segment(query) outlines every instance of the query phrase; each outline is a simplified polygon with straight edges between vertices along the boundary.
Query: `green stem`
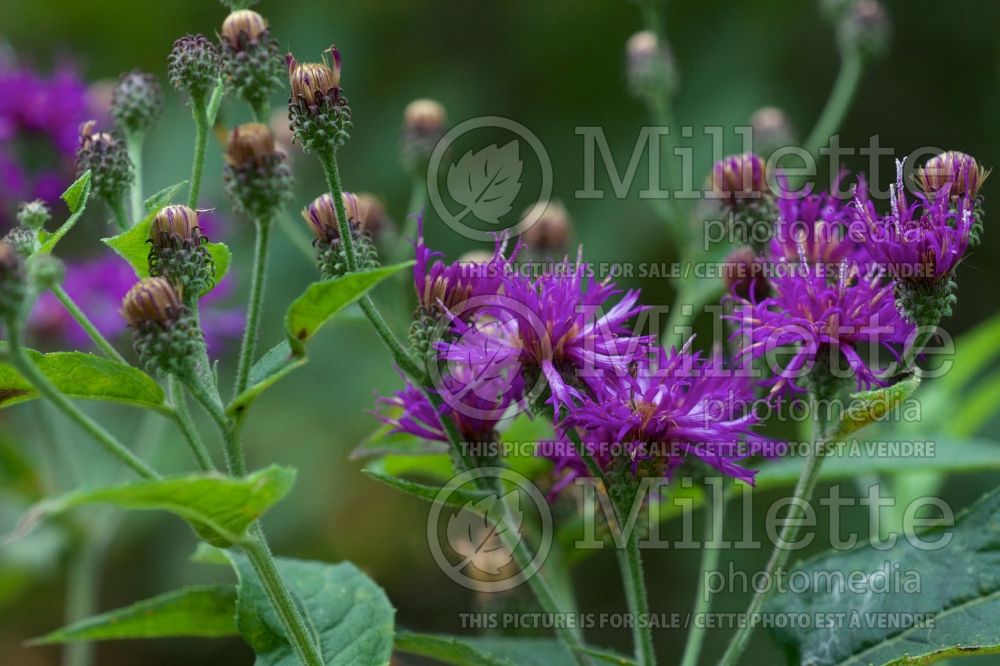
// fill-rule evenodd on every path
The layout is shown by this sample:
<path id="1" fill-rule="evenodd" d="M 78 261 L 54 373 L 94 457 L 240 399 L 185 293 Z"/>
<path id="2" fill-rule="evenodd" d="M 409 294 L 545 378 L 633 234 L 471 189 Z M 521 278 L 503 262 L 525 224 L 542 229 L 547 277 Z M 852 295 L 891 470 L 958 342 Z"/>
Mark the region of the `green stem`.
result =
<path id="1" fill-rule="evenodd" d="M 84 534 L 69 560 L 67 571 L 65 613 L 64 619 L 67 626 L 92 616 L 96 610 L 96 599 L 101 559 L 101 545 L 88 535 Z M 71 642 L 66 644 L 63 650 L 61 662 L 62 666 L 89 666 L 93 663 L 95 643 L 90 642 Z"/>
<path id="2" fill-rule="evenodd" d="M 811 501 L 818 479 L 825 453 L 825 433 L 826 427 L 823 411 L 817 405 L 817 397 L 814 392 L 811 396 L 813 419 L 812 449 L 798 480 L 793 495 L 796 501 L 789 510 L 789 518 L 793 509 Z M 755 593 L 745 613 L 745 621 L 731 640 L 718 666 L 734 666 L 746 647 L 755 628 L 755 618 L 759 614 L 770 591 L 771 585 Z M 784 546 L 795 541 L 801 529 L 801 520 L 786 519 L 777 542 L 771 554 L 764 571 L 766 580 L 775 580 L 776 575 L 780 574 L 790 558 L 792 551 Z"/>
<path id="3" fill-rule="evenodd" d="M 817 156 L 820 146 L 837 132 L 853 99 L 864 70 L 864 57 L 856 51 L 849 51 L 842 55 L 841 65 L 838 75 L 826 104 L 812 131 L 803 145 L 810 155 Z"/>
<path id="4" fill-rule="evenodd" d="M 215 123 L 220 106 L 225 93 L 225 86 L 223 80 L 220 78 L 213 90 L 209 99 L 206 109 L 206 114 L 209 127 Z"/>
<path id="5" fill-rule="evenodd" d="M 121 231 L 126 231 L 131 227 L 125 205 L 124 196 L 119 196 L 114 200 L 106 202 L 111 209 L 117 225 Z"/>
<path id="6" fill-rule="evenodd" d="M 256 122 L 267 125 L 270 125 L 270 110 L 269 103 L 265 98 L 251 105 L 252 110 Z"/>
<path id="7" fill-rule="evenodd" d="M 705 635 L 705 625 L 698 620 L 705 617 L 711 608 L 711 591 L 707 586 L 707 575 L 717 570 L 721 549 L 713 546 L 715 542 L 715 531 L 720 532 L 723 524 L 726 495 L 720 485 L 718 494 L 713 491 L 704 503 L 705 515 L 704 538 L 695 603 L 692 613 L 692 621 L 681 663 L 681 666 L 697 666 Z"/>
<path id="8" fill-rule="evenodd" d="M 182 385 L 175 375 L 169 375 L 168 380 L 168 390 L 175 409 L 175 421 L 185 438 L 200 469 L 206 472 L 216 471 L 215 466 L 205 446 L 189 412 Z"/>
<path id="9" fill-rule="evenodd" d="M 216 391 L 209 390 L 197 377 L 178 377 L 192 395 L 202 406 L 216 424 L 222 436 L 226 467 L 230 474 L 234 476 L 245 476 L 247 472 L 245 459 L 234 424 L 230 418 L 226 415 L 224 407 Z"/>
<path id="10" fill-rule="evenodd" d="M 649 614 L 648 601 L 638 541 L 639 537 L 638 530 L 632 529 L 625 548 L 615 550 L 617 555 L 625 588 L 627 602 L 632 622 L 633 639 L 636 661 L 639 666 L 655 666 L 655 659 L 651 623 L 647 621 Z"/>
<path id="11" fill-rule="evenodd" d="M 144 479 L 156 479 L 161 477 L 156 471 L 136 456 L 110 433 L 83 412 L 49 381 L 37 368 L 20 345 L 18 327 L 8 325 L 9 337 L 10 360 L 20 373 L 38 392 L 83 429 L 107 451 L 121 462 L 129 467 Z"/>
<path id="12" fill-rule="evenodd" d="M 192 100 L 192 111 L 196 129 L 194 154 L 189 185 L 188 207 L 193 208 L 197 207 L 198 196 L 201 182 L 209 128 L 209 121 L 207 109 L 203 102 Z"/>
<path id="13" fill-rule="evenodd" d="M 411 249 L 409 244 L 416 236 L 416 224 L 417 216 L 422 215 L 427 201 L 427 187 L 425 177 L 421 174 L 413 176 L 410 197 L 398 242 L 400 247 L 400 254 L 407 254 Z"/>
<path id="14" fill-rule="evenodd" d="M 126 145 L 128 156 L 132 164 L 134 179 L 130 189 L 131 211 L 131 219 L 133 223 L 144 218 L 143 195 L 143 167 L 142 150 L 145 136 L 144 132 L 126 132 Z"/>
<path id="15" fill-rule="evenodd" d="M 259 526 L 257 523 L 252 529 L 252 538 L 243 548 L 260 581 L 271 604 L 278 614 L 289 642 L 300 662 L 308 666 L 323 666 L 324 661 L 313 636 L 300 613 L 295 600 L 281 578 L 279 572 Z"/>
<path id="16" fill-rule="evenodd" d="M 121 355 L 101 333 L 65 291 L 62 286 L 57 284 L 50 289 L 67 311 L 87 334 L 91 340 L 107 357 L 120 363 L 128 364 Z"/>
<path id="17" fill-rule="evenodd" d="M 259 331 L 266 273 L 269 237 L 271 224 L 269 219 L 256 220 L 256 231 L 253 269 L 247 311 L 247 322 L 241 346 L 233 397 L 238 396 L 247 388 L 250 370 L 256 350 Z"/>

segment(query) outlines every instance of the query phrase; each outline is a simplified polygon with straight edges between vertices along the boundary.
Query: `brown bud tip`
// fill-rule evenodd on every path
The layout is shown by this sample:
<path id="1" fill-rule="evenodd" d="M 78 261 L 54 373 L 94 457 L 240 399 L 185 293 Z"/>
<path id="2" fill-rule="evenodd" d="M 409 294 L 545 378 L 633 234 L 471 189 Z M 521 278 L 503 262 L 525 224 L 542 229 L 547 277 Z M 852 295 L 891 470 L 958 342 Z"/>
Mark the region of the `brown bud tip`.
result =
<path id="1" fill-rule="evenodd" d="M 632 35 L 628 40 L 626 44 L 626 55 L 630 64 L 637 63 L 644 63 L 649 61 L 656 57 L 659 49 L 659 40 L 654 32 L 647 30 L 643 30 Z"/>
<path id="2" fill-rule="evenodd" d="M 159 277 L 143 279 L 132 287 L 123 299 L 121 313 L 131 327 L 137 328 L 146 323 L 152 322 L 165 326 L 171 323 L 175 319 L 183 307 L 180 294 L 173 288 L 167 280 Z"/>
<path id="3" fill-rule="evenodd" d="M 235 50 L 241 50 L 246 43 L 256 42 L 268 29 L 268 25 L 265 19 L 259 14 L 251 10 L 236 10 L 229 14 L 223 22 L 221 33 L 223 39 Z"/>
<path id="4" fill-rule="evenodd" d="M 308 222 L 313 233 L 319 240 L 327 240 L 333 237 L 339 237 L 338 218 L 332 196 L 328 193 L 324 193 L 307 206 L 302 212 L 303 218 Z M 356 195 L 345 192 L 343 196 L 343 204 L 349 221 L 357 225 L 363 225 L 364 221 L 362 208 Z"/>
<path id="5" fill-rule="evenodd" d="M 266 125 L 259 123 L 246 123 L 233 129 L 228 142 L 225 154 L 225 158 L 228 164 L 236 166 L 258 163 L 276 152 L 274 135 Z"/>
<path id="6" fill-rule="evenodd" d="M 958 151 L 947 151 L 928 160 L 922 169 L 917 170 L 916 178 L 921 188 L 928 193 L 946 192 L 951 197 L 967 196 L 974 199 L 991 171 L 980 166 L 972 156 Z"/>
<path id="7" fill-rule="evenodd" d="M 417 99 L 408 104 L 404 111 L 404 127 L 409 132 L 425 134 L 439 133 L 444 127 L 447 121 L 447 116 L 444 106 L 435 100 L 427 99 Z"/>
<path id="8" fill-rule="evenodd" d="M 316 105 L 318 100 L 338 87 L 340 83 L 341 64 L 339 51 L 334 46 L 324 52 L 332 55 L 333 63 L 332 68 L 326 61 L 319 63 L 298 63 L 290 53 L 287 57 L 289 78 L 293 98 L 303 98 L 309 106 Z"/>
<path id="9" fill-rule="evenodd" d="M 768 192 L 766 164 L 762 158 L 751 152 L 729 156 L 715 163 L 709 178 L 709 186 L 715 197 L 724 199 L 759 198 Z"/>
<path id="10" fill-rule="evenodd" d="M 746 300 L 758 300 L 765 297 L 769 294 L 770 286 L 765 276 L 764 265 L 762 261 L 750 247 L 744 247 L 736 250 L 727 257 L 722 268 L 722 275 L 725 286 L 732 294 Z"/>
<path id="11" fill-rule="evenodd" d="M 190 240 L 199 229 L 198 215 L 196 211 L 184 205 L 172 205 L 164 208 L 155 216 L 150 228 L 150 239 L 157 244 L 161 238 L 176 236 L 184 240 Z"/>
<path id="12" fill-rule="evenodd" d="M 560 201 L 539 202 L 528 208 L 522 218 L 528 221 L 537 220 L 521 233 L 521 240 L 530 248 L 537 251 L 543 252 L 564 250 L 569 242 L 571 223 L 567 210 Z"/>

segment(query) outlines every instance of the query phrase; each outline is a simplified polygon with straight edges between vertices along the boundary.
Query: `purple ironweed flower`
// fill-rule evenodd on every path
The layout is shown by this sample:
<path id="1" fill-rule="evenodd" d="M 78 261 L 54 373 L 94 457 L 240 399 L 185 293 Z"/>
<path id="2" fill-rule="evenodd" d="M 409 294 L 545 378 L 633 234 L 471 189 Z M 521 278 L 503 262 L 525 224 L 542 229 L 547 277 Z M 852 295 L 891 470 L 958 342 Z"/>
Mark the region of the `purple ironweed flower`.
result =
<path id="1" fill-rule="evenodd" d="M 850 255 L 855 258 L 860 246 L 848 233 L 849 210 L 842 201 L 830 193 L 818 193 L 800 197 L 788 191 L 779 178 L 779 192 L 775 200 L 778 214 L 775 222 L 774 233 L 769 250 L 775 260 L 785 260 L 793 262 L 803 260 L 811 263 L 836 264 Z M 839 189 L 840 176 L 832 189 Z"/>
<path id="2" fill-rule="evenodd" d="M 886 284 L 882 272 L 867 269 L 863 264 L 845 259 L 834 268 L 836 272 L 833 276 L 829 266 L 822 264 L 782 262 L 771 280 L 772 296 L 756 302 L 743 301 L 738 304 L 736 313 L 728 318 L 739 323 L 739 334 L 749 343 L 740 352 L 745 357 L 770 357 L 788 347 L 792 359 L 782 368 L 776 368 L 772 394 L 787 387 L 795 391 L 805 390 L 804 381 L 814 367 L 829 367 L 836 377 L 842 358 L 855 377 L 858 388 L 884 384 L 883 378 L 865 363 L 858 351 L 862 345 L 884 349 L 899 361 L 897 348 L 906 342 L 914 328 L 898 314 L 891 284 Z"/>
<path id="3" fill-rule="evenodd" d="M 730 476 L 753 485 L 756 472 L 739 464 L 740 460 L 755 453 L 758 439 L 750 430 L 758 423 L 752 409 L 754 397 L 752 382 L 723 368 L 719 357 L 703 358 L 699 352 L 690 352 L 691 340 L 679 351 L 657 348 L 652 358 L 631 373 L 607 378 L 564 419 L 559 428 L 577 428 L 585 446 L 604 469 L 623 463 L 633 475 L 669 475 L 687 460 L 696 458 Z M 557 459 L 557 470 L 566 470 L 557 486 L 563 487 L 585 470 L 581 460 L 574 454 Z"/>
<path id="4" fill-rule="evenodd" d="M 946 189 L 920 196 L 912 203 L 907 200 L 902 178 L 902 160 L 897 165 L 897 183 L 890 187 L 891 212 L 883 216 L 878 214 L 868 195 L 866 184 L 861 179 L 857 187 L 854 207 L 855 219 L 851 230 L 853 235 L 862 239 L 870 256 L 881 265 L 896 279 L 907 283 L 930 285 L 943 281 L 950 276 L 962 258 L 968 246 L 973 222 L 973 201 L 963 195 L 953 207 Z"/>
<path id="5" fill-rule="evenodd" d="M 922 190 L 928 194 L 943 194 L 956 198 L 967 197 L 974 200 L 978 196 L 979 190 L 990 174 L 990 170 L 983 167 L 970 155 L 957 151 L 947 151 L 928 160 L 922 169 L 917 170 L 916 179 Z"/>

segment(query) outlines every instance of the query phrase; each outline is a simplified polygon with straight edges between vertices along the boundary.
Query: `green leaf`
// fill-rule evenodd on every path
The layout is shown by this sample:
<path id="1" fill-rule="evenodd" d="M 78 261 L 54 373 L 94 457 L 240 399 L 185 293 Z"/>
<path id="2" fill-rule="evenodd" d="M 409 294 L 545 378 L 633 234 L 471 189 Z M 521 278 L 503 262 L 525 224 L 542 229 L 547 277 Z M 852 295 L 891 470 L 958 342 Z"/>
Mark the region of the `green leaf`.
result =
<path id="1" fill-rule="evenodd" d="M 116 402 L 163 411 L 167 409 L 163 389 L 155 380 L 137 368 L 106 358 L 82 352 L 56 352 L 45 354 L 31 350 L 24 350 L 39 370 L 62 392 L 72 398 Z M 38 394 L 30 383 L 20 375 L 12 365 L 0 362 L 0 408 L 37 398 Z"/>
<path id="2" fill-rule="evenodd" d="M 235 635 L 236 591 L 232 585 L 211 585 L 185 588 L 167 593 L 85 619 L 31 641 L 30 645 L 40 645 L 84 641 L 173 637 L 219 637 Z"/>
<path id="3" fill-rule="evenodd" d="M 920 377 L 919 372 L 889 387 L 851 394 L 849 403 L 841 414 L 839 423 L 831 439 L 835 440 L 844 438 L 869 424 L 882 418 L 898 405 L 911 396 L 920 384 Z"/>
<path id="4" fill-rule="evenodd" d="M 187 179 L 173 185 L 164 188 L 146 199 L 143 204 L 144 212 L 147 214 L 152 213 L 171 203 L 178 192 L 188 184 Z"/>
<path id="5" fill-rule="evenodd" d="M 145 218 L 129 229 L 115 236 L 101 240 L 132 266 L 138 278 L 144 278 L 149 276 L 149 269 L 148 262 L 150 247 L 148 242 L 150 226 L 157 213 L 164 207 L 161 205 L 150 211 Z M 217 285 L 225 276 L 228 271 L 232 258 L 231 253 L 227 246 L 221 243 L 215 243 L 209 242 L 205 246 L 214 263 L 214 280 Z"/>
<path id="6" fill-rule="evenodd" d="M 286 339 L 268 351 L 251 367 L 249 375 L 249 387 L 239 395 L 235 397 L 227 407 L 227 412 L 231 415 L 235 414 L 249 406 L 262 392 L 296 369 L 304 365 L 307 361 L 306 357 L 293 355 L 291 347 Z"/>
<path id="7" fill-rule="evenodd" d="M 576 664 L 573 656 L 565 646 L 556 640 L 540 638 L 507 638 L 459 637 L 402 631 L 396 634 L 395 647 L 397 651 L 435 659 L 447 664 L 458 666 L 556 666 Z M 618 663 L 630 663 L 626 660 Z"/>
<path id="8" fill-rule="evenodd" d="M 287 495 L 294 483 L 295 471 L 286 467 L 272 466 L 241 478 L 235 478 L 212 474 L 200 474 L 138 482 L 124 485 L 82 490 L 39 503 L 22 518 L 16 532 L 7 539 L 19 538 L 26 534 L 44 517 L 84 505 L 99 503 L 109 503 L 122 508 L 142 510 L 164 510 L 179 516 L 191 524 L 200 537 L 214 545 L 223 547 L 243 541 L 248 528 L 271 507 Z"/>
<path id="9" fill-rule="evenodd" d="M 951 656 L 997 653 L 1000 649 L 1000 545 L 1000 491 L 993 491 L 969 510 L 952 528 L 937 527 L 920 534 L 923 543 L 931 543 L 947 532 L 952 535 L 944 550 L 919 549 L 901 536 L 892 548 L 866 546 L 855 550 L 821 555 L 802 564 L 790 573 L 798 582 L 795 593 L 784 593 L 771 599 L 767 612 L 784 614 L 789 617 L 811 617 L 844 618 L 845 625 L 839 628 L 836 621 L 804 624 L 773 630 L 776 638 L 788 648 L 792 659 L 817 666 L 867 666 L 871 664 L 926 664 Z M 848 589 L 849 576 L 872 585 L 869 589 Z M 924 620 L 919 626 L 902 627 L 898 624 L 909 617 Z M 887 587 L 875 589 L 874 581 L 884 581 Z"/>
<path id="10" fill-rule="evenodd" d="M 366 292 L 385 279 L 415 263 L 410 261 L 370 271 L 349 274 L 339 277 L 312 283 L 289 307 L 285 316 L 285 326 L 290 346 L 295 354 L 303 354 L 304 344 L 331 317 L 339 311 L 361 298 Z"/>
<path id="11" fill-rule="evenodd" d="M 385 468 L 384 460 L 377 460 L 364 468 L 363 472 L 375 479 L 401 491 L 433 502 L 438 499 L 442 489 L 438 486 L 419 483 L 401 478 L 387 472 Z M 493 493 L 469 491 L 457 487 L 447 495 L 446 504 L 459 507 L 474 506 L 481 500 L 493 497 Z"/>
<path id="12" fill-rule="evenodd" d="M 389 664 L 394 630 L 394 610 L 381 588 L 349 562 L 335 564 L 278 558 L 277 566 L 283 580 L 305 609 L 319 643 L 324 663 L 328 666 L 352 666 L 356 664 Z M 280 621 L 247 558 L 242 554 L 230 552 L 230 557 L 238 575 L 237 625 L 244 638 L 257 654 L 256 666 L 298 666 L 299 662 L 287 641 Z"/>
<path id="13" fill-rule="evenodd" d="M 77 222 L 85 210 L 91 191 L 91 171 L 87 169 L 61 196 L 71 213 L 68 219 L 55 231 L 51 233 L 45 233 L 40 237 L 41 243 L 38 253 L 51 253 L 56 245 Z"/>

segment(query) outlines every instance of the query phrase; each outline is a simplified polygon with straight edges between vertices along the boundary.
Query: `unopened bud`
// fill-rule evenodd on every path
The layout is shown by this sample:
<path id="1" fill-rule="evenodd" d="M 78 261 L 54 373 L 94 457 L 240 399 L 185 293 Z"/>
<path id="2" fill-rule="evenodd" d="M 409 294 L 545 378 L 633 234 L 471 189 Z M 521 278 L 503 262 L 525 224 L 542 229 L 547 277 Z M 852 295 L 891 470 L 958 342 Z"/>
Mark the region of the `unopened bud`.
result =
<path id="1" fill-rule="evenodd" d="M 150 227 L 150 237 L 149 272 L 151 276 L 165 278 L 189 299 L 188 305 L 193 305 L 193 300 L 207 293 L 214 284 L 214 266 L 211 256 L 204 246 L 206 239 L 201 233 L 197 212 L 185 205 L 172 205 L 164 208 L 156 214 Z"/>
<path id="2" fill-rule="evenodd" d="M 35 231 L 22 224 L 14 227 L 3 237 L 2 241 L 10 245 L 22 256 L 26 258 L 32 255 L 36 250 L 38 246 L 37 235 Z"/>
<path id="3" fill-rule="evenodd" d="M 182 296 L 165 278 L 151 277 L 142 280 L 131 288 L 123 299 L 121 313 L 133 331 L 133 339 L 136 352 L 141 362 L 148 370 L 184 376 L 190 373 L 204 344 L 202 333 L 183 302 Z"/>
<path id="4" fill-rule="evenodd" d="M 737 155 L 731 155 L 715 163 L 709 178 L 709 187 L 715 198 L 719 198 L 730 202 L 741 199 L 759 199 L 769 193 L 766 165 L 765 161 L 757 155 L 752 153 L 744 153 Z"/>
<path id="5" fill-rule="evenodd" d="M 338 216 L 333 198 L 329 193 L 325 193 L 309 204 L 302 212 L 303 217 L 309 225 L 315 237 L 315 242 L 317 267 L 324 278 L 340 276 L 348 273 L 345 252 L 338 222 Z M 350 231 L 359 271 L 371 270 L 378 267 L 379 259 L 370 234 L 365 227 L 365 211 L 358 197 L 351 193 L 344 192 L 342 200 Z"/>
<path id="6" fill-rule="evenodd" d="M 928 194 L 944 193 L 953 198 L 967 197 L 971 199 L 976 198 L 982 185 L 990 174 L 990 170 L 980 166 L 972 156 L 958 151 L 947 151 L 929 159 L 923 167 L 917 171 L 916 178 L 919 185 Z"/>
<path id="7" fill-rule="evenodd" d="M 80 135 L 80 143 L 76 156 L 77 174 L 81 175 L 89 169 L 92 173 L 91 184 L 94 192 L 112 207 L 116 206 L 133 181 L 133 169 L 123 142 L 116 135 L 106 132 L 95 132 L 95 121 L 88 121 L 81 126 Z"/>
<path id="8" fill-rule="evenodd" d="M 306 152 L 337 150 L 349 140 L 349 131 L 352 125 L 350 107 L 341 89 L 341 57 L 336 47 L 332 46 L 323 54 L 323 63 L 299 63 L 291 53 L 286 56 L 288 74 L 291 90 L 289 105 L 290 126 L 295 138 Z"/>
<path id="9" fill-rule="evenodd" d="M 753 134 L 754 146 L 759 153 L 770 153 L 776 149 L 790 145 L 794 142 L 794 131 L 785 113 L 780 108 L 768 106 L 758 109 L 751 117 L 750 122 Z"/>
<path id="10" fill-rule="evenodd" d="M 434 148 L 446 132 L 447 115 L 444 107 L 439 102 L 428 99 L 419 99 L 408 104 L 404 111 L 404 130 L 402 148 L 402 161 L 407 170 L 419 175 L 425 168 Z"/>
<path id="11" fill-rule="evenodd" d="M 222 23 L 221 36 L 234 51 L 245 51 L 248 45 L 255 43 L 268 33 L 268 25 L 266 21 L 261 15 L 254 11 L 246 9 L 231 12 Z"/>
<path id="12" fill-rule="evenodd" d="M 20 205 L 17 215 L 17 219 L 19 223 L 32 230 L 37 231 L 43 229 L 50 219 L 51 215 L 49 208 L 44 201 L 38 199 L 29 202 L 25 202 Z"/>
<path id="13" fill-rule="evenodd" d="M 286 162 L 285 155 L 277 150 L 273 134 L 267 126 L 259 123 L 248 123 L 237 127 L 232 132 L 225 152 L 224 183 L 227 194 L 236 210 L 255 220 L 265 222 L 271 218 L 291 196 L 291 172 Z"/>
<path id="14" fill-rule="evenodd" d="M 770 295 L 770 285 L 765 274 L 763 261 L 750 247 L 744 247 L 736 250 L 727 257 L 723 266 L 722 275 L 724 283 L 728 291 L 741 299 L 756 302 Z"/>
<path id="15" fill-rule="evenodd" d="M 838 35 L 842 51 L 855 52 L 867 57 L 881 56 L 887 49 L 890 37 L 891 27 L 889 17 L 883 6 L 876 0 L 857 0 L 841 18 L 838 28 Z"/>
<path id="16" fill-rule="evenodd" d="M 137 330 L 152 323 L 167 328 L 180 314 L 184 308 L 180 295 L 170 284 L 167 280 L 159 277 L 150 277 L 142 280 L 131 288 L 127 293 L 122 302 L 122 314 L 130 326 Z"/>
<path id="17" fill-rule="evenodd" d="M 536 221 L 525 229 L 521 234 L 520 238 L 528 248 L 538 253 L 558 252 L 565 250 L 569 242 L 571 223 L 567 210 L 560 201 L 539 202 L 527 209 L 521 219 Z"/>
<path id="18" fill-rule="evenodd" d="M 164 102 L 162 89 L 153 75 L 139 70 L 134 70 L 122 75 L 112 93 L 111 110 L 118 123 L 128 132 L 145 132 L 151 130 L 161 114 Z"/>
<path id="19" fill-rule="evenodd" d="M 633 94 L 639 96 L 646 96 L 662 94 L 676 87 L 676 69 L 673 58 L 668 46 L 652 31 L 645 30 L 632 35 L 626 45 L 626 73 L 629 86 Z"/>
<path id="20" fill-rule="evenodd" d="M 228 90 L 249 103 L 255 110 L 265 107 L 271 93 L 280 87 L 283 67 L 277 42 L 271 37 L 267 22 L 261 15 L 250 10 L 243 9 L 232 12 L 224 21 L 221 32 L 221 56 L 222 72 Z"/>
<path id="21" fill-rule="evenodd" d="M 218 82 L 221 63 L 219 52 L 215 45 L 207 38 L 200 34 L 184 35 L 176 40 L 168 57 L 168 76 L 171 83 L 178 91 L 185 93 L 198 105 L 203 105 Z"/>

